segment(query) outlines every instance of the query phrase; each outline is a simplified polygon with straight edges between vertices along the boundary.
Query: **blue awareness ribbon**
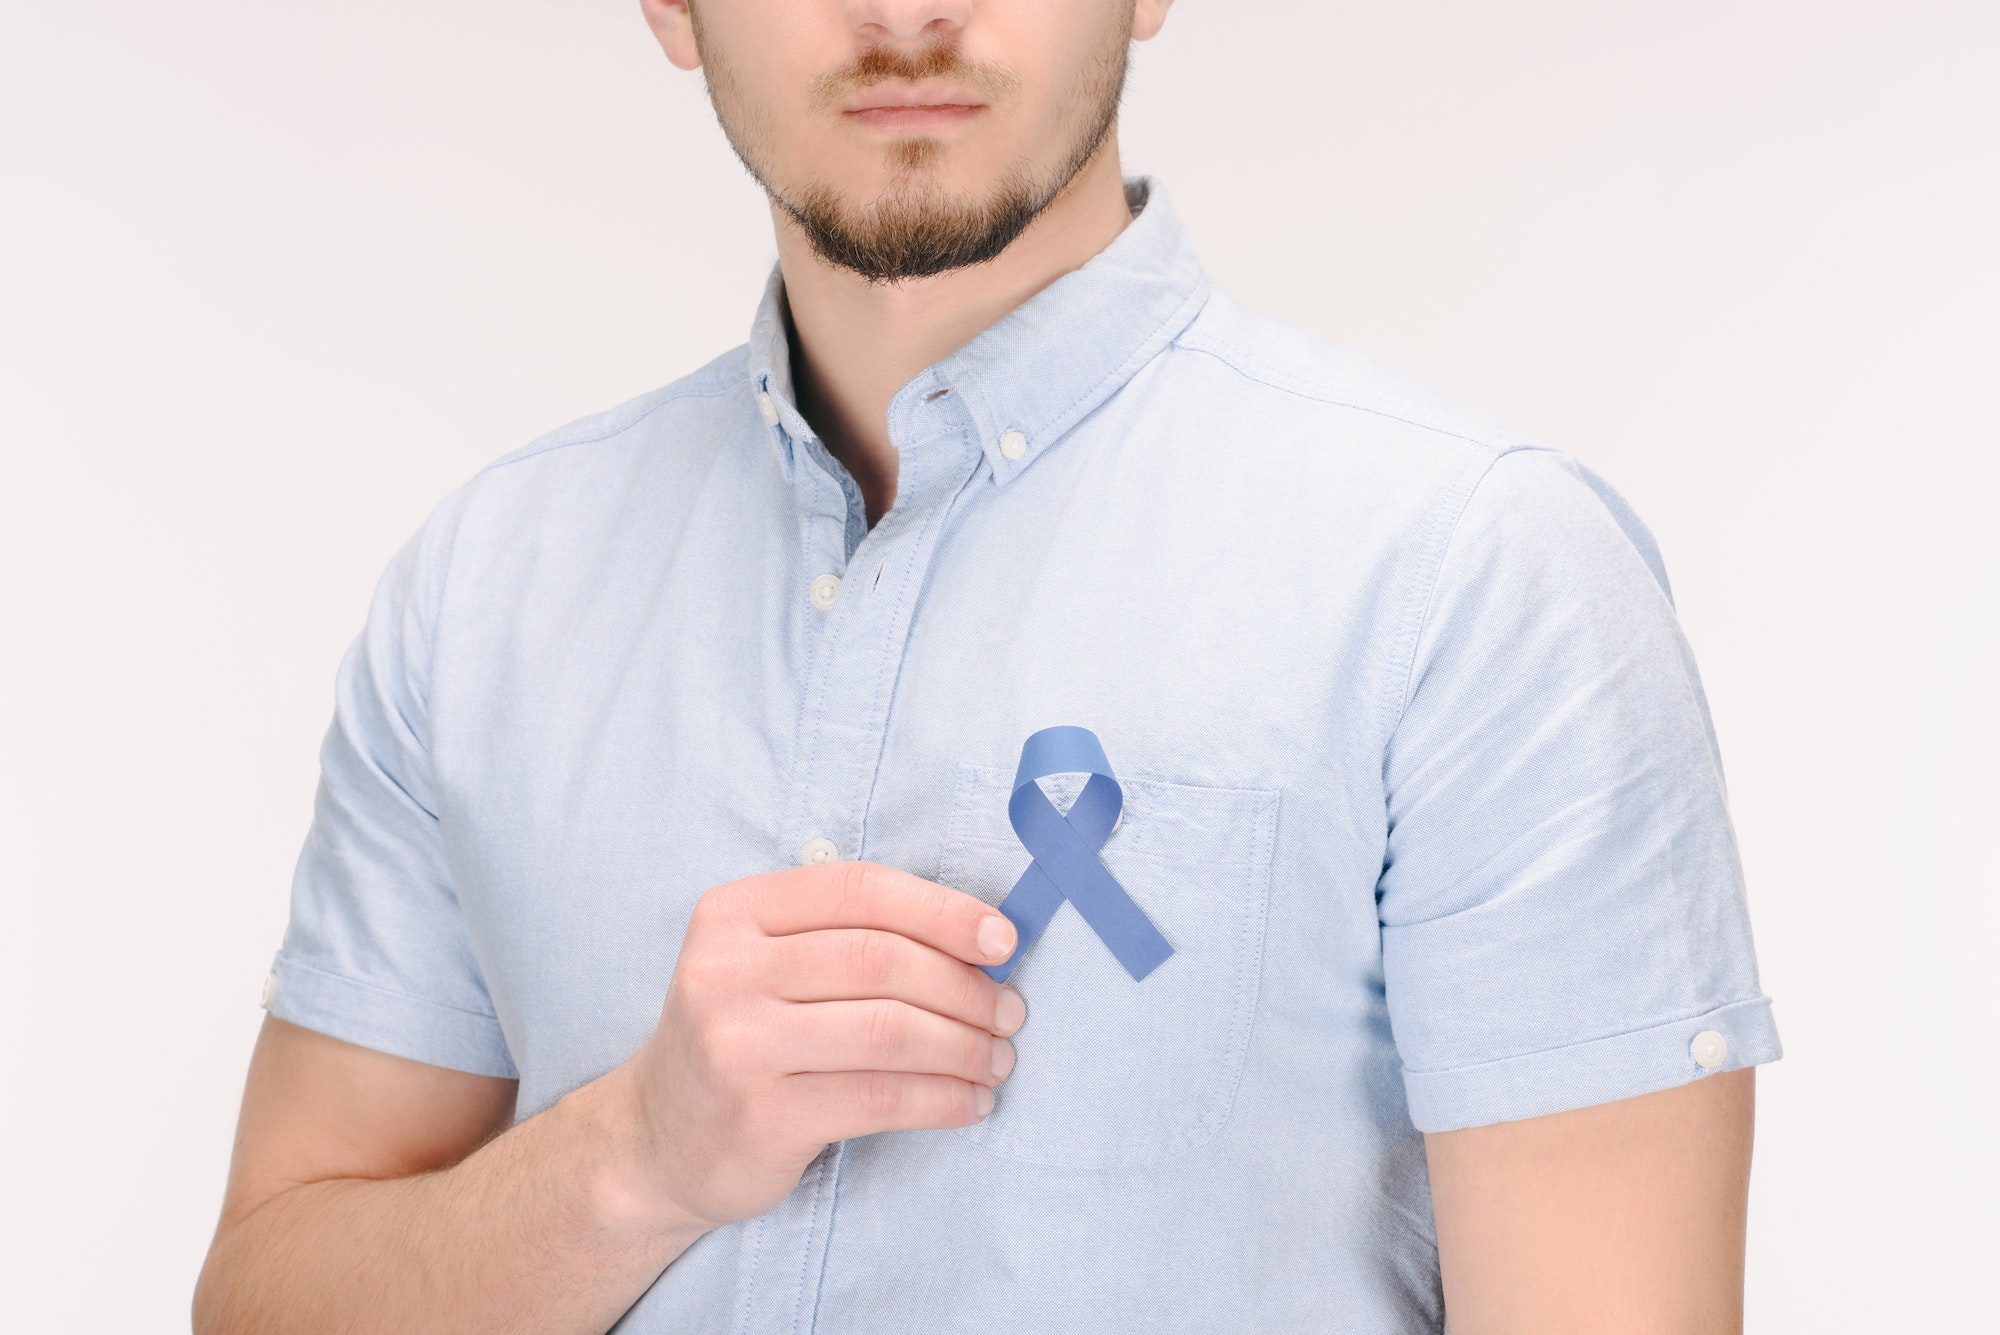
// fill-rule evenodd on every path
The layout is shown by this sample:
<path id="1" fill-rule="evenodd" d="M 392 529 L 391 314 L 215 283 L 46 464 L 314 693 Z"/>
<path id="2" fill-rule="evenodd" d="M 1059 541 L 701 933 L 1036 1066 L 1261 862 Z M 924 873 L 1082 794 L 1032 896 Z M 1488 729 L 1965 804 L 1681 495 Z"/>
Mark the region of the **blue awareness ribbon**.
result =
<path id="1" fill-rule="evenodd" d="M 1024 744 L 1008 808 L 1011 825 L 1034 860 L 998 907 L 1018 928 L 1016 952 L 1000 965 L 980 967 L 997 981 L 1005 981 L 1066 899 L 1072 904 L 1136 982 L 1173 954 L 1172 947 L 1101 862 L 1098 852 L 1118 822 L 1124 797 L 1097 736 L 1085 727 L 1057 726 L 1034 732 Z M 1035 780 L 1059 773 L 1087 773 L 1091 776 L 1065 815 L 1058 811 Z"/>

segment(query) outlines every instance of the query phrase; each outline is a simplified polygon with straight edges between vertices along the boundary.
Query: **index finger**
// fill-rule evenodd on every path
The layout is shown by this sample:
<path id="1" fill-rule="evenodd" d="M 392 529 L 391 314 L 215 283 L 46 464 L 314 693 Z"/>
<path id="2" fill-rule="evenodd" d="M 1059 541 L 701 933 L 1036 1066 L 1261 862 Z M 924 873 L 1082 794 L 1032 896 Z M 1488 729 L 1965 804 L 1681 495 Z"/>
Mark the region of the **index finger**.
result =
<path id="1" fill-rule="evenodd" d="M 760 878 L 751 906 L 753 921 L 768 936 L 784 936 L 825 929 L 866 928 L 894 932 L 976 965 L 1001 963 L 1012 954 L 1017 942 L 1016 928 L 1003 914 L 977 898 L 893 867 L 866 861 L 839 861 L 797 868 Z"/>

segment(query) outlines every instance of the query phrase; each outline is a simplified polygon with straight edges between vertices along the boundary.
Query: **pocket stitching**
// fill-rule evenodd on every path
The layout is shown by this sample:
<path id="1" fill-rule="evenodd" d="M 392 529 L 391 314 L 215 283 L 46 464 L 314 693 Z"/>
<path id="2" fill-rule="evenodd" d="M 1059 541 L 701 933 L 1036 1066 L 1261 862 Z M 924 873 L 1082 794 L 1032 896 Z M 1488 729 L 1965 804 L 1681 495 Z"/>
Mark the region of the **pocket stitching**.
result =
<path id="1" fill-rule="evenodd" d="M 953 1135 L 980 1152 L 1011 1161 L 1080 1172 L 1115 1172 L 1179 1156 L 1214 1137 L 1231 1117 L 1247 1063 L 1247 1049 L 1261 995 L 1262 961 L 1267 934 L 1277 815 L 1282 794 L 1276 789 L 1210 787 L 1136 778 L 1136 782 L 1147 782 L 1204 796 L 1223 794 L 1254 799 L 1248 806 L 1258 826 L 1242 868 L 1240 891 L 1252 898 L 1239 932 L 1237 964 L 1228 1002 L 1231 1008 L 1218 1081 L 1190 1126 L 1158 1138 L 1112 1142 L 1091 1162 L 1081 1163 L 1010 1149 L 1010 1138 L 978 1134 L 987 1129 L 981 1124 L 954 1129 Z M 969 832 L 970 791 L 981 773 L 996 775 L 1011 788 L 1012 770 L 962 761 L 954 795 L 955 810 L 941 864 L 940 877 L 964 861 L 960 855 L 968 845 L 1000 847 L 1016 841 L 985 838 Z M 1128 851 L 1127 856 L 1158 861 L 1171 855 Z M 1228 865 L 1200 859 L 1196 865 Z"/>
<path id="2" fill-rule="evenodd" d="M 948 838 L 953 849 L 967 844 L 1012 848 L 1020 844 L 1015 834 L 991 834 L 972 828 L 970 791 L 981 776 L 991 779 L 1011 792 L 1014 770 L 963 761 L 954 788 L 954 808 Z M 1136 775 L 1120 782 L 1131 786 L 1158 791 L 1169 798 L 1176 790 L 1195 795 L 1192 800 L 1212 802 L 1222 798 L 1234 799 L 1232 804 L 1259 823 L 1279 790 L 1271 789 L 1192 785 Z M 1120 857 L 1173 861 L 1204 866 L 1234 866 L 1239 858 L 1188 855 L 1185 851 L 1138 842 L 1125 842 L 1116 851 Z"/>
<path id="3" fill-rule="evenodd" d="M 1251 865 L 1253 908 L 1243 927 L 1244 941 L 1239 957 L 1237 989 L 1242 994 L 1246 974 L 1255 969 L 1247 997 L 1241 1000 L 1231 1018 L 1231 1051 L 1229 1060 L 1234 1072 L 1213 1131 L 1218 1131 L 1231 1115 L 1247 1061 L 1247 1049 L 1261 995 L 1262 958 L 1267 937 L 1267 926 L 1270 898 L 1268 884 L 1272 873 L 1279 794 L 1276 790 L 1264 790 L 1269 792 L 1258 813 L 1262 845 Z M 1265 869 L 1266 890 L 1261 896 L 1255 893 L 1254 879 L 1258 865 Z M 1240 1041 L 1235 1034 L 1239 1022 L 1244 1027 Z"/>

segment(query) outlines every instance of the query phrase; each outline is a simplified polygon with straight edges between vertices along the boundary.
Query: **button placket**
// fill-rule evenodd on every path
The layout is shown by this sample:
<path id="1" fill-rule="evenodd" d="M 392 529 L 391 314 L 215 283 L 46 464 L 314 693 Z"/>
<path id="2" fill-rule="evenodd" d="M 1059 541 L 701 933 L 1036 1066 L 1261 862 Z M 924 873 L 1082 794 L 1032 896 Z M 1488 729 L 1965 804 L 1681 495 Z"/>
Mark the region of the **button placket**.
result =
<path id="1" fill-rule="evenodd" d="M 846 858 L 865 857 L 863 829 L 876 766 L 886 734 L 890 694 L 907 641 L 918 593 L 947 503 L 942 500 L 923 513 L 886 516 L 864 540 L 870 560 L 861 568 L 872 573 L 851 587 L 842 579 L 816 579 L 809 596 L 818 623 L 801 728 L 799 838 L 828 841 Z"/>
<path id="2" fill-rule="evenodd" d="M 801 866 L 867 856 L 865 821 L 888 728 L 890 703 L 928 568 L 949 515 L 981 458 L 960 414 L 943 411 L 955 398 L 916 399 L 918 390 L 892 404 L 891 429 L 903 453 L 897 504 L 847 552 L 844 537 L 837 568 L 825 546 L 835 533 L 826 509 L 815 505 L 806 520 L 805 569 L 820 571 L 807 586 L 809 626 L 795 772 L 799 786 L 792 829 L 794 856 Z M 739 1330 L 812 1329 L 818 1267 L 823 1263 L 842 1163 L 841 1145 L 833 1145 L 746 1241 L 759 1257 L 742 1271 L 748 1291 L 739 1296 Z M 815 488 L 838 483 L 814 458 Z M 864 580 L 845 581 L 844 574 L 865 553 Z"/>
<path id="3" fill-rule="evenodd" d="M 813 619 L 801 705 L 797 770 L 800 785 L 793 834 L 798 841 L 827 840 L 846 858 L 866 857 L 863 828 L 876 765 L 885 739 L 889 699 L 937 534 L 981 458 L 965 408 L 940 377 L 906 387 L 891 405 L 889 425 L 900 452 L 897 504 L 834 562 L 825 555 L 825 509 L 807 521 L 806 569 L 819 566 L 806 591 Z M 816 487 L 840 485 L 858 503 L 858 490 L 830 458 L 821 460 L 817 443 L 805 453 Z M 865 551 L 859 582 L 845 577 Z"/>

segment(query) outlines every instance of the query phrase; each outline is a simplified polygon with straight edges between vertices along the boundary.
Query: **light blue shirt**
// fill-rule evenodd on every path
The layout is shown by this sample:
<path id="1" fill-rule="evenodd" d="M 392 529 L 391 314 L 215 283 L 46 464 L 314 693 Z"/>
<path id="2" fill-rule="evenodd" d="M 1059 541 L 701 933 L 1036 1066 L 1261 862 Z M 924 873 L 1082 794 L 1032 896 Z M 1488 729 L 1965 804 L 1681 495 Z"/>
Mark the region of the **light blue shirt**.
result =
<path id="1" fill-rule="evenodd" d="M 1138 983 L 1068 905 L 1021 959 L 1018 1064 L 988 1120 L 964 1130 L 876 1135 L 830 1146 L 768 1215 L 706 1235 L 668 1269 L 621 1330 L 776 1332 L 1438 1331 L 1443 1313 L 1422 1133 L 1534 1116 L 1650 1092 L 1780 1055 L 1756 969 L 1716 740 L 1655 546 L 1623 500 L 1580 464 L 1213 292 L 1162 190 L 1141 178 L 1129 186 L 1137 218 L 1104 252 L 902 387 L 887 414 L 900 465 L 895 505 L 870 531 L 857 487 L 796 410 L 777 273 L 743 346 L 666 388 L 550 435 L 488 467 L 445 501 L 390 567 L 338 679 L 336 714 L 268 1005 L 282 1019 L 410 1059 L 519 1080 L 522 1118 L 627 1059 L 653 1030 L 693 902 L 709 887 L 820 855 L 882 861 L 998 903 L 1030 861 L 1006 815 L 1022 741 L 1047 725 L 1085 726 L 1100 738 L 1126 801 L 1101 858 L 1175 952 Z"/>

